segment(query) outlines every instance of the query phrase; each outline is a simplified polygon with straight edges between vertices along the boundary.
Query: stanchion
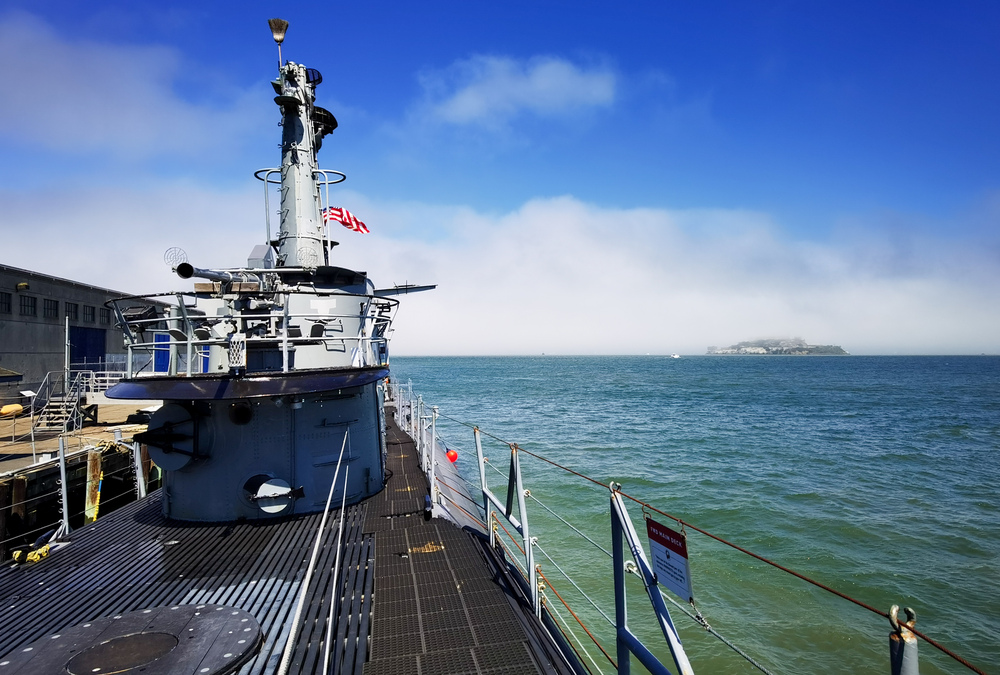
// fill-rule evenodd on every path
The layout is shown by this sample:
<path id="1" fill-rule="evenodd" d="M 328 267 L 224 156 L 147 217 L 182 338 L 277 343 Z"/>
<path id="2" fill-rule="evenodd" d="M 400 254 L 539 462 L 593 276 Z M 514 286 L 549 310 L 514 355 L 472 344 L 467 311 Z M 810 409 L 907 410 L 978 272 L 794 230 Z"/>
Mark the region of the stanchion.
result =
<path id="1" fill-rule="evenodd" d="M 896 604 L 890 608 L 889 617 L 893 630 L 889 635 L 891 675 L 919 675 L 918 653 L 917 638 L 909 629 L 915 626 L 915 611 L 908 607 L 904 608 L 907 618 L 907 622 L 899 622 L 897 618 L 899 608 Z"/>

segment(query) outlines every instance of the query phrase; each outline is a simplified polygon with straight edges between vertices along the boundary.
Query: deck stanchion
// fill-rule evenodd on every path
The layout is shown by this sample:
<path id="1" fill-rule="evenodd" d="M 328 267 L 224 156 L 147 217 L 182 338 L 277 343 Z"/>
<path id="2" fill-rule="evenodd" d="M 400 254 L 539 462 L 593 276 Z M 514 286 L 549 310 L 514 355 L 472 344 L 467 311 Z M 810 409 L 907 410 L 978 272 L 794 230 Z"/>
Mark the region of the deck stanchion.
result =
<path id="1" fill-rule="evenodd" d="M 915 613 L 910 607 L 904 608 L 907 618 L 907 622 L 900 622 L 897 618 L 899 608 L 896 604 L 890 608 L 889 617 L 893 630 L 889 635 L 890 659 L 891 675 L 919 675 L 918 650 L 917 637 L 908 629 L 913 627 L 915 623 Z"/>
<path id="2" fill-rule="evenodd" d="M 435 459 L 436 437 L 436 420 L 438 416 L 438 406 L 432 406 L 431 425 L 431 433 L 429 458 L 430 485 L 432 501 L 435 505 L 439 503 L 439 492 L 436 485 L 435 478 Z"/>
<path id="3" fill-rule="evenodd" d="M 173 376 L 177 376 L 178 356 L 178 351 L 176 338 L 171 335 L 168 350 L 169 358 L 168 371 L 168 375 Z M 179 318 L 180 310 L 171 306 L 168 312 L 168 319 L 167 324 L 169 328 L 179 330 L 180 322 Z"/>
<path id="4" fill-rule="evenodd" d="M 146 476 L 144 472 L 141 454 L 141 448 L 138 442 L 132 442 L 133 460 L 135 468 L 135 481 L 137 493 L 139 499 L 145 498 L 147 494 L 146 485 Z"/>
<path id="5" fill-rule="evenodd" d="M 59 451 L 60 481 L 60 485 L 62 516 L 62 522 L 57 536 L 68 534 L 70 532 L 69 519 L 68 496 L 68 487 L 66 467 L 65 444 L 65 437 L 60 436 L 58 445 Z"/>
<path id="6" fill-rule="evenodd" d="M 407 401 L 408 399 L 409 421 L 408 428 L 412 439 L 415 435 L 414 418 L 414 408 L 413 404 L 414 402 L 412 381 L 408 380 L 407 388 L 408 392 Z"/>
<path id="7" fill-rule="evenodd" d="M 416 432 L 417 448 L 421 461 L 421 469 L 426 472 L 426 458 L 425 453 L 423 424 L 424 416 L 424 406 L 421 394 L 417 399 L 418 406 L 417 411 L 417 423 Z"/>
<path id="8" fill-rule="evenodd" d="M 484 510 L 487 516 L 487 525 L 490 545 L 491 549 L 496 549 L 496 534 L 495 513 L 492 502 L 489 497 L 489 492 L 486 474 L 485 459 L 483 452 L 481 440 L 481 434 L 478 427 L 474 425 L 473 430 L 474 440 L 478 462 Z"/>
<path id="9" fill-rule="evenodd" d="M 525 555 L 525 561 L 531 593 L 531 599 L 534 611 L 540 620 L 542 616 L 542 605 L 539 597 L 538 580 L 538 571 L 535 565 L 532 539 L 529 532 L 528 517 L 525 500 L 525 491 L 523 487 L 519 458 L 518 448 L 515 443 L 511 449 L 512 455 L 511 470 L 514 475 L 514 487 L 516 494 L 519 512 L 522 539 Z M 510 503 L 510 495 L 507 502 Z"/>

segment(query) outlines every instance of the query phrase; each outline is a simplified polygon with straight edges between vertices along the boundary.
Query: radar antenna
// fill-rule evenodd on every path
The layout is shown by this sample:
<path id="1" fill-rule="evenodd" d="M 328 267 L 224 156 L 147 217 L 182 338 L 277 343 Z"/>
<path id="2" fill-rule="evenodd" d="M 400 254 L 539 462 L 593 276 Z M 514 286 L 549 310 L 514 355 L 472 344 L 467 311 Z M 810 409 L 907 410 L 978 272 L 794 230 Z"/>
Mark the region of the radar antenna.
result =
<path id="1" fill-rule="evenodd" d="M 165 263 L 173 269 L 176 269 L 180 264 L 188 262 L 188 257 L 185 251 L 179 247 L 170 247 L 165 251 L 163 259 Z"/>

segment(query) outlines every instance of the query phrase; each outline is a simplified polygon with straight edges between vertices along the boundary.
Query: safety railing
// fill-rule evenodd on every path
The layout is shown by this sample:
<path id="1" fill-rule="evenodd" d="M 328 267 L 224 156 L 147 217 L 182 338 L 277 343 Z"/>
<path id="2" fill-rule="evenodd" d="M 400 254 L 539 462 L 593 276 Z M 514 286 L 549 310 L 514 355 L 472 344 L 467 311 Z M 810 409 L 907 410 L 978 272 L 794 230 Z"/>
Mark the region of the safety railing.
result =
<path id="1" fill-rule="evenodd" d="M 256 178 L 264 183 L 264 201 L 266 234 L 268 243 L 272 241 L 272 233 L 271 220 L 272 210 L 270 204 L 272 196 L 270 191 L 280 189 L 282 168 L 267 168 L 258 170 L 253 174 Z M 319 212 L 330 204 L 329 193 L 329 187 L 345 181 L 347 176 L 342 172 L 334 170 L 324 170 L 318 169 L 313 172 L 313 177 L 320 192 L 320 198 Z M 325 222 L 323 237 L 329 249 L 329 232 Z"/>
<path id="2" fill-rule="evenodd" d="M 386 365 L 388 357 L 388 337 L 398 300 L 371 295 L 349 294 L 326 294 L 297 290 L 258 294 L 238 303 L 188 292 L 125 298 L 113 303 L 126 337 L 128 377 L 151 375 L 190 375 L 234 368 L 245 372 L 266 371 L 293 372 L 297 370 L 325 367 L 366 367 Z M 152 312 L 131 319 L 126 311 L 135 301 L 174 296 L 177 302 L 162 313 Z M 147 356 L 136 368 L 139 355 Z"/>
<path id="3" fill-rule="evenodd" d="M 32 472 L 40 473 L 54 466 L 58 466 L 59 476 L 53 489 L 32 492 L 21 500 L 4 504 L 2 508 L 14 511 L 34 510 L 40 503 L 58 500 L 57 517 L 36 522 L 30 529 L 20 530 L 4 538 L 0 537 L 0 551 L 10 552 L 14 549 L 36 550 L 63 537 L 71 531 L 71 520 L 84 523 L 96 521 L 100 512 L 111 510 L 128 502 L 144 498 L 150 481 L 146 476 L 139 442 L 125 442 L 120 430 L 115 430 L 114 440 L 98 440 L 77 436 L 60 436 L 58 440 L 58 454 L 56 458 L 33 465 Z M 117 452 L 130 454 L 129 461 L 112 470 L 105 470 L 102 460 L 94 464 L 87 462 L 86 478 L 82 479 L 86 485 L 81 499 L 80 483 L 71 486 L 67 466 L 71 459 L 78 468 L 81 455 L 85 457 L 94 452 L 100 454 Z M 117 490 L 112 496 L 103 495 L 102 485 L 106 481 L 116 483 L 123 481 L 134 489 Z M 75 492 L 76 500 L 71 499 L 70 492 Z M 76 448 L 70 449 L 71 442 L 75 442 Z"/>
<path id="4" fill-rule="evenodd" d="M 449 417 L 413 394 L 412 384 L 392 383 L 397 422 L 415 440 L 429 483 L 434 507 L 449 501 L 475 519 L 496 549 L 523 580 L 526 598 L 540 617 L 547 618 L 569 645 L 586 671 L 629 673 L 632 655 L 652 673 L 692 673 L 692 668 L 667 608 L 668 603 L 760 672 L 770 673 L 767 667 L 709 624 L 691 596 L 676 595 L 677 579 L 666 580 L 679 570 L 663 560 L 661 551 L 654 551 L 654 532 L 646 545 L 635 530 L 626 505 L 640 506 L 648 528 L 684 547 L 685 532 L 694 531 L 890 621 L 890 670 L 893 675 L 918 675 L 918 637 L 975 673 L 985 672 L 915 627 L 915 612 L 906 607 L 907 620 L 899 619 L 897 605 L 885 612 L 757 554 L 624 492 L 618 483 L 606 484 L 482 430 L 476 425 Z M 521 465 L 524 456 L 609 496 L 609 508 L 599 520 L 611 521 L 611 545 L 598 542 L 608 531 L 605 524 L 600 535 L 590 534 L 549 507 L 530 488 L 534 474 L 525 474 Z M 435 473 L 435 456 L 440 456 L 440 448 L 458 448 L 454 441 L 442 442 L 437 428 L 440 417 L 451 423 L 452 430 L 463 427 L 470 431 L 479 467 L 478 484 L 464 480 L 477 499 L 463 508 Z M 593 578 L 579 583 L 559 560 L 558 551 L 578 554 L 582 545 L 610 560 L 613 583 L 611 597 L 604 588 L 595 593 Z M 631 629 L 625 582 L 629 576 L 639 577 L 652 608 L 652 615 L 664 644 L 651 644 L 649 626 L 640 634 Z M 680 529 L 676 533 L 653 519 L 656 515 Z M 537 515 L 546 516 L 545 527 L 537 527 Z M 606 610 L 613 599 L 613 617 Z M 667 656 L 669 668 L 657 654 Z M 587 624 L 598 621 L 596 629 Z"/>

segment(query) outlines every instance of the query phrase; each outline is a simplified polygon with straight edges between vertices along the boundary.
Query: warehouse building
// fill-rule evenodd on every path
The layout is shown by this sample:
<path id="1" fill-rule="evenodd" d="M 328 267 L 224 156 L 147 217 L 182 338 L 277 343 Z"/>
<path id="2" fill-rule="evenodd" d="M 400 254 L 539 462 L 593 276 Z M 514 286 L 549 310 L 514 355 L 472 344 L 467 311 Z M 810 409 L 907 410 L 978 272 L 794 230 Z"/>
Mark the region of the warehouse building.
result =
<path id="1" fill-rule="evenodd" d="M 0 264 L 0 375 L 0 401 L 17 401 L 20 391 L 36 389 L 48 372 L 64 371 L 68 340 L 70 363 L 76 366 L 100 369 L 107 362 L 124 362 L 123 336 L 111 309 L 104 305 L 109 299 L 123 297 L 126 293 Z"/>

